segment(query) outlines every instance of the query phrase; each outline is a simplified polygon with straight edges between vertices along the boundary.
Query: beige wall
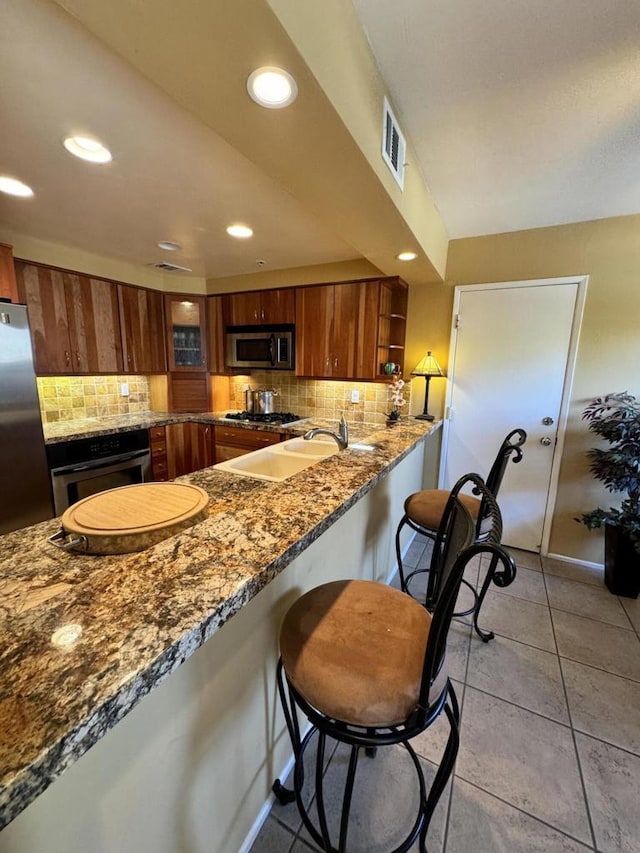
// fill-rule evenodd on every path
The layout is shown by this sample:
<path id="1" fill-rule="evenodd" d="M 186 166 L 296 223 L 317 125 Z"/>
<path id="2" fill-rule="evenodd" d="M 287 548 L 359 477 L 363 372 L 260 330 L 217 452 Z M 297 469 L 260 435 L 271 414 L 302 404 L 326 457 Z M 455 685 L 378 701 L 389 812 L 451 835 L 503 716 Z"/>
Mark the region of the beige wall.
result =
<path id="1" fill-rule="evenodd" d="M 593 481 L 584 453 L 594 442 L 581 419 L 582 409 L 591 398 L 611 392 L 627 390 L 640 395 L 640 216 L 629 216 L 563 226 L 452 241 L 449 248 L 447 282 L 436 298 L 437 312 L 430 313 L 424 308 L 426 329 L 437 343 L 448 341 L 454 284 L 462 284 L 531 279 L 582 274 L 590 276 L 576 367 L 566 441 L 561 465 L 559 489 L 551 533 L 550 552 L 597 563 L 603 560 L 602 535 L 590 532 L 573 520 L 576 515 L 597 505 L 609 506 L 613 497 Z M 419 316 L 413 316 L 414 327 L 420 324 Z"/>

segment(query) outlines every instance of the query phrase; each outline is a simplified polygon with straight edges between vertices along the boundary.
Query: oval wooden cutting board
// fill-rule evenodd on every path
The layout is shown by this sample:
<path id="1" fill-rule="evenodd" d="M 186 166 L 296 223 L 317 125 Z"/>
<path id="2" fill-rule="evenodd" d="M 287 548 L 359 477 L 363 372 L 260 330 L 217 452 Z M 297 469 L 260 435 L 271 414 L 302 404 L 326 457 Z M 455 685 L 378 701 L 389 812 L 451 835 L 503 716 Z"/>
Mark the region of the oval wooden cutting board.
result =
<path id="1" fill-rule="evenodd" d="M 85 553 L 102 554 L 127 553 L 142 550 L 206 518 L 209 497 L 202 488 L 190 484 L 154 482 L 120 487 L 95 494 L 83 499 L 70 507 L 63 513 L 61 520 L 63 530 L 67 535 L 87 539 L 78 549 Z"/>

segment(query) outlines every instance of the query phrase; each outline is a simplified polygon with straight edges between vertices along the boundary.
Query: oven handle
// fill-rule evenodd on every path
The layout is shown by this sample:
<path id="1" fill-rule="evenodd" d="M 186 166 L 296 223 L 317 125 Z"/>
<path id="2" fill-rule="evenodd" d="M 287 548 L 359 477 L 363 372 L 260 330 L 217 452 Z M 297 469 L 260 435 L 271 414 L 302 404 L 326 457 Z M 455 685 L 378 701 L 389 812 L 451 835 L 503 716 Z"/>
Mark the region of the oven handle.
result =
<path id="1" fill-rule="evenodd" d="M 272 367 L 276 367 L 276 359 L 275 342 L 276 344 L 275 334 L 271 333 L 269 341 L 269 355 Z"/>
<path id="2" fill-rule="evenodd" d="M 89 470 L 98 470 L 105 467 L 110 467 L 114 465 L 140 458 L 149 454 L 149 449 L 143 450 L 108 458 L 101 462 L 91 462 L 81 465 L 74 466 L 55 469 L 51 471 L 52 476 L 57 477 Z"/>

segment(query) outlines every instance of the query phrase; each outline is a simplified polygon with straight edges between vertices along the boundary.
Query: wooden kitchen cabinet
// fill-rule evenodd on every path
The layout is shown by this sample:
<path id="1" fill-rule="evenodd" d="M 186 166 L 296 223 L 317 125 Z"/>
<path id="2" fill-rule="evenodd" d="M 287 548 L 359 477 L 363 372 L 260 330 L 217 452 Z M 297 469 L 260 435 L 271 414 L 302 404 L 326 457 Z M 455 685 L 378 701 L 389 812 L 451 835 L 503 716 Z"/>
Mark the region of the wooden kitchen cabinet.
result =
<path id="1" fill-rule="evenodd" d="M 35 368 L 37 375 L 57 375 L 73 373 L 65 288 L 62 271 L 23 263 L 16 262 L 16 271 L 20 300 L 27 305 Z"/>
<path id="2" fill-rule="evenodd" d="M 277 289 L 228 294 L 228 325 L 237 325 L 290 324 L 296 321 L 296 310 L 295 306 L 296 288 L 281 288 Z"/>
<path id="3" fill-rule="evenodd" d="M 40 375 L 122 373 L 123 365 L 116 284 L 82 275 L 19 262 L 16 269 L 20 297 L 27 305 L 32 336 L 36 373 Z"/>
<path id="4" fill-rule="evenodd" d="M 151 461 L 152 479 L 155 481 L 166 481 L 169 479 L 168 468 L 168 461 L 166 435 L 166 427 L 163 426 L 149 428 L 149 438 Z"/>
<path id="5" fill-rule="evenodd" d="M 375 379 L 377 356 L 376 348 L 379 295 L 379 282 L 374 280 L 332 285 L 322 285 L 299 288 L 297 297 L 296 328 L 296 375 L 318 378 L 362 379 Z"/>
<path id="6" fill-rule="evenodd" d="M 142 374 L 165 373 L 167 369 L 165 342 L 163 300 L 163 294 L 159 291 L 119 284 L 117 287 L 122 341 L 124 370 L 131 373 Z"/>
<path id="7" fill-rule="evenodd" d="M 213 374 L 225 374 L 230 372 L 226 366 L 226 332 L 228 305 L 229 297 L 225 295 L 207 297 L 207 332 L 209 352 L 209 371 Z"/>
<path id="8" fill-rule="evenodd" d="M 372 380 L 386 378 L 382 365 L 390 361 L 404 366 L 404 350 L 406 327 L 407 285 L 400 278 L 387 278 L 298 288 L 296 303 L 296 376 L 356 380 Z"/>
<path id="9" fill-rule="evenodd" d="M 164 298 L 164 309 L 166 329 L 167 353 L 169 371 L 203 371 L 207 368 L 206 297 L 180 294 L 166 294 Z"/>
<path id="10" fill-rule="evenodd" d="M 117 294 L 117 287 L 113 282 L 65 272 L 63 276 L 67 300 L 67 311 L 71 349 L 71 358 L 74 372 L 88 374 L 121 373 L 123 369 L 122 347 L 121 343 Z"/>
<path id="11" fill-rule="evenodd" d="M 210 424 L 194 423 L 182 423 L 165 426 L 167 467 L 168 479 L 172 479 L 209 466 L 213 464 L 213 428 Z"/>
<path id="12" fill-rule="evenodd" d="M 19 301 L 12 246 L 0 243 L 0 298 L 8 299 L 14 303 Z"/>
<path id="13" fill-rule="evenodd" d="M 390 361 L 400 366 L 400 372 L 404 372 L 404 365 L 408 288 L 405 282 L 398 278 L 390 278 L 380 281 L 380 289 L 378 314 L 376 373 L 380 377 L 385 376 L 384 369 L 384 364 Z"/>
<path id="14" fill-rule="evenodd" d="M 215 425 L 214 432 L 215 463 L 227 461 L 260 448 L 279 443 L 284 438 L 280 433 L 256 429 L 246 429 Z"/>

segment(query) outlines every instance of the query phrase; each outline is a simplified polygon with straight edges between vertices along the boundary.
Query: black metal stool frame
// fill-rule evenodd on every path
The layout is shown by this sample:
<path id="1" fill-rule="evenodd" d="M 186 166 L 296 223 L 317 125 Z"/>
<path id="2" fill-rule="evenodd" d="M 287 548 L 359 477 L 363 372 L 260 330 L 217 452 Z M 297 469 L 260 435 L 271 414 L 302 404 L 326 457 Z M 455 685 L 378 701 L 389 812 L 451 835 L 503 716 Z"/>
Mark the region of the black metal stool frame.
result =
<path id="1" fill-rule="evenodd" d="M 520 462 L 523 456 L 522 447 L 528 435 L 522 428 L 516 428 L 506 436 L 499 450 L 486 481 L 476 474 L 466 476 L 475 483 L 472 493 L 476 495 L 483 495 L 476 523 L 476 542 L 482 542 L 488 537 L 481 531 L 487 520 L 487 504 L 481 484 L 496 499 L 509 459 L 512 455 L 514 464 Z M 472 623 L 475 631 L 484 642 L 489 642 L 496 635 L 491 631 L 483 631 L 477 623 L 483 602 L 491 582 L 502 588 L 506 587 L 515 580 L 516 570 L 513 560 L 508 568 L 505 564 L 503 571 L 497 571 L 500 560 L 493 554 L 480 591 L 463 578 L 462 582 L 469 588 L 473 596 L 473 605 L 466 610 L 454 613 L 454 617 L 463 617 L 473 614 Z M 403 568 L 400 535 L 405 524 L 417 533 L 436 541 L 437 532 L 417 524 L 405 512 L 398 526 L 395 538 L 396 557 L 402 590 L 411 596 L 409 586 L 411 581 L 416 575 L 429 572 L 429 569 L 416 569 L 406 575 Z M 427 592 L 427 609 L 431 609 L 432 602 Z"/>
<path id="2" fill-rule="evenodd" d="M 354 725 L 328 717 L 305 701 L 288 680 L 281 659 L 277 669 L 278 689 L 295 757 L 293 792 L 285 787 L 277 779 L 272 790 L 282 804 L 295 800 L 304 824 L 315 842 L 327 853 L 346 853 L 348 821 L 360 748 L 372 757 L 380 746 L 402 744 L 412 760 L 418 779 L 420 805 L 416 819 L 407 837 L 392 853 L 406 853 L 419 837 L 420 853 L 426 853 L 426 836 L 433 813 L 451 775 L 458 752 L 460 715 L 458 702 L 449 678 L 438 697 L 429 704 L 429 694 L 434 680 L 443 664 L 448 630 L 464 570 L 469 561 L 478 554 L 489 553 L 506 566 L 513 561 L 499 546 L 501 521 L 498 507 L 492 496 L 488 494 L 489 507 L 488 511 L 493 523 L 488 542 L 468 545 L 473 537 L 474 524 L 468 511 L 457 498 L 455 493 L 470 479 L 466 476 L 457 483 L 448 502 L 436 541 L 433 565 L 439 569 L 432 574 L 432 593 L 436 602 L 425 655 L 418 705 L 413 714 L 401 724 L 376 728 Z M 323 784 L 325 745 L 327 737 L 352 746 L 342 805 L 338 847 L 332 846 L 324 807 Z M 428 792 L 419 759 L 409 740 L 429 727 L 444 709 L 449 722 L 450 732 L 439 768 Z M 316 799 L 319 827 L 315 826 L 303 801 L 302 792 L 304 781 L 304 754 L 315 732 L 319 738 L 315 768 Z M 311 723 L 309 731 L 301 739 L 298 709 L 302 711 Z M 460 538 L 460 529 L 466 522 L 465 549 L 460 553 L 451 553 Z M 481 491 L 486 494 L 486 487 L 480 482 Z"/>

